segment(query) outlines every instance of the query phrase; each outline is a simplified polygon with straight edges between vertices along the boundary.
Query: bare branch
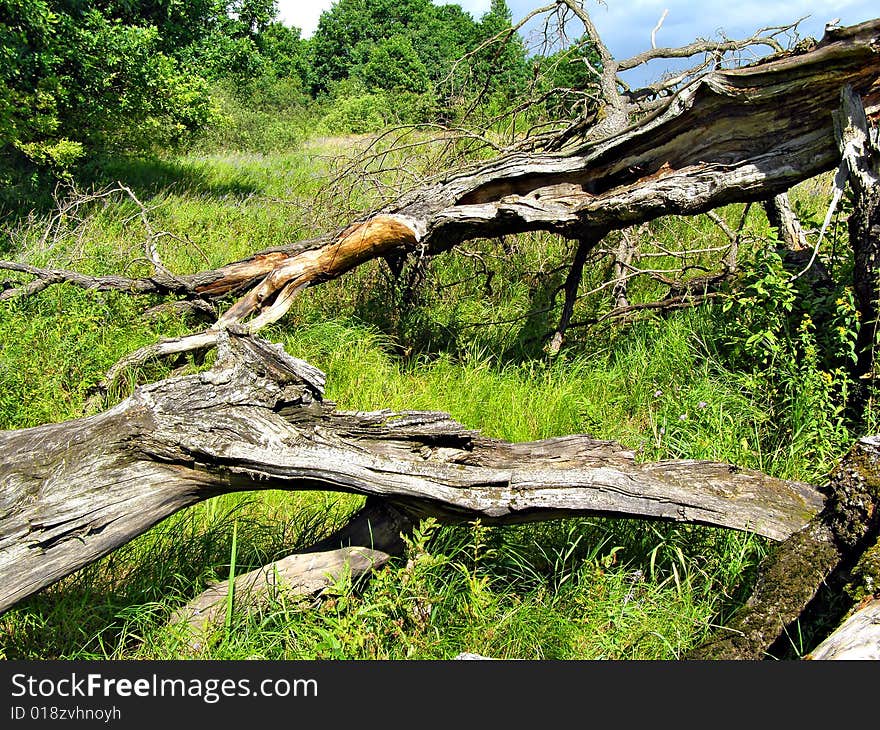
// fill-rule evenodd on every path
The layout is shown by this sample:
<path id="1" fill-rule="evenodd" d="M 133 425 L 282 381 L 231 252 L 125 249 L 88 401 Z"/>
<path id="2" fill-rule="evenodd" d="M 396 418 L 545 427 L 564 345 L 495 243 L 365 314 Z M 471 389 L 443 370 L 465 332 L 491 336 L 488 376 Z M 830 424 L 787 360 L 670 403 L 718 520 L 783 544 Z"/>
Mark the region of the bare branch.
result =
<path id="1" fill-rule="evenodd" d="M 656 25 L 651 32 L 651 48 L 656 50 L 656 34 L 661 28 L 663 23 L 669 12 L 668 8 L 663 10 L 663 12 Z"/>

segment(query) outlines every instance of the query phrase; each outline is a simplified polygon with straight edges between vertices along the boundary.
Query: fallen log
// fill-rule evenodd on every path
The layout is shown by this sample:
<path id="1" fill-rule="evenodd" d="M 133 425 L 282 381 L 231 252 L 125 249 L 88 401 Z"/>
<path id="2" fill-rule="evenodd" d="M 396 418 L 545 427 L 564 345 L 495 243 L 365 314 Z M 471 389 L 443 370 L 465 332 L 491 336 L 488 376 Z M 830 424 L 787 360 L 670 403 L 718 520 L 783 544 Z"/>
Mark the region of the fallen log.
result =
<path id="1" fill-rule="evenodd" d="M 880 660 L 880 599 L 874 598 L 866 602 L 836 630 L 805 658 L 813 660 Z"/>
<path id="2" fill-rule="evenodd" d="M 687 659 L 761 659 L 768 656 L 777 657 L 784 653 L 790 636 L 796 635 L 795 624 L 804 614 L 824 586 L 833 586 L 837 593 L 850 578 L 850 569 L 876 540 L 880 523 L 880 436 L 861 438 L 834 469 L 824 490 L 828 495 L 823 510 L 806 526 L 787 539 L 761 563 L 754 591 L 747 602 L 724 628 L 718 630 L 706 643 L 690 652 Z"/>
<path id="3" fill-rule="evenodd" d="M 386 564 L 390 556 L 382 551 L 353 547 L 324 552 L 294 554 L 237 577 L 233 581 L 234 611 L 252 611 L 274 599 L 313 595 L 347 576 L 353 580 Z M 230 583 L 226 579 L 215 584 L 172 614 L 168 623 L 177 630 L 192 651 L 197 652 L 204 648 L 224 622 Z"/>
<path id="4" fill-rule="evenodd" d="M 696 79 L 632 126 L 598 142 L 575 137 L 554 154 L 510 153 L 420 189 L 336 233 L 262 252 L 214 270 L 174 278 L 173 287 L 155 277 L 126 281 L 125 289 L 135 292 L 172 292 L 185 296 L 207 299 L 245 292 L 209 329 L 191 336 L 154 344 L 127 357 L 108 375 L 106 387 L 123 368 L 160 356 L 213 347 L 223 327 L 244 323 L 251 333 L 283 316 L 302 289 L 340 276 L 377 256 L 440 253 L 468 240 L 543 230 L 577 240 L 599 242 L 603 233 L 671 214 L 698 214 L 728 203 L 766 200 L 815 175 L 836 167 L 840 160 L 832 118 L 842 87 L 849 85 L 863 99 L 869 120 L 880 117 L 880 19 L 849 27 L 828 28 L 822 41 L 806 53 L 782 53 L 745 68 L 715 71 Z M 35 292 L 54 282 L 101 288 L 109 285 L 106 277 L 91 278 L 57 270 L 38 271 L 30 267 Z"/>
<path id="5" fill-rule="evenodd" d="M 406 546 L 400 535 L 411 531 L 412 525 L 404 516 L 380 500 L 372 499 L 341 529 L 304 552 L 293 554 L 235 578 L 233 584 L 233 611 L 247 613 L 258 609 L 275 599 L 315 595 L 346 577 L 354 580 L 385 565 L 392 556 L 403 555 Z M 168 622 L 183 639 L 191 651 L 198 652 L 206 647 L 222 625 L 228 605 L 229 580 L 218 582 L 174 612 Z"/>
<path id="6" fill-rule="evenodd" d="M 322 399 L 324 374 L 275 346 L 247 335 L 224 332 L 217 362 L 210 371 L 141 386 L 125 401 L 100 415 L 18 431 L 0 432 L 0 612 L 116 548 L 183 507 L 224 492 L 259 489 L 313 489 L 352 492 L 377 497 L 414 520 L 427 515 L 451 522 L 479 519 L 491 525 L 567 516 L 597 514 L 682 521 L 747 530 L 780 541 L 801 528 L 823 507 L 822 494 L 808 485 L 781 480 L 726 464 L 687 460 L 637 464 L 634 454 L 613 443 L 576 435 L 517 445 L 486 438 L 456 423 L 447 414 L 430 412 L 340 412 Z"/>

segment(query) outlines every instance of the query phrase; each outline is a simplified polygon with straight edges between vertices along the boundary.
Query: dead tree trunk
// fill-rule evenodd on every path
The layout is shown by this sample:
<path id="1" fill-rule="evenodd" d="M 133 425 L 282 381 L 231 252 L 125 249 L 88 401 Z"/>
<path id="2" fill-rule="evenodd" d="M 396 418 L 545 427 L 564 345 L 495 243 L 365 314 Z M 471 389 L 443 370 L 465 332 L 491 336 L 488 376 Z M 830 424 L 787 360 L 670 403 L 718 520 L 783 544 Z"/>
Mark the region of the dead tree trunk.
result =
<path id="1" fill-rule="evenodd" d="M 685 521 L 747 530 L 786 542 L 764 571 L 785 571 L 786 555 L 803 557 L 798 548 L 809 547 L 814 578 L 827 575 L 846 559 L 844 550 L 863 543 L 875 529 L 876 495 L 866 502 L 861 484 L 839 477 L 843 504 L 854 493 L 868 512 L 851 525 L 838 503 L 825 503 L 819 490 L 718 463 L 677 461 L 637 464 L 633 455 L 614 444 L 577 435 L 520 445 L 486 439 L 439 413 L 345 413 L 322 400 L 323 374 L 250 334 L 284 315 L 297 293 L 382 255 L 419 251 L 437 254 L 465 240 L 543 229 L 583 241 L 663 215 L 700 213 L 727 203 L 767 199 L 839 162 L 832 115 L 844 85 L 863 97 L 869 118 L 880 116 L 880 19 L 854 27 L 832 29 L 812 52 L 777 57 L 743 70 L 713 72 L 689 85 L 645 119 L 601 142 L 574 142 L 555 154 L 506 156 L 439 181 L 333 236 L 272 251 L 193 276 L 117 280 L 9 264 L 2 266 L 35 276 L 25 295 L 60 281 L 89 288 L 120 288 L 210 299 L 245 292 L 208 331 L 142 349 L 117 368 L 154 356 L 220 345 L 218 364 L 208 372 L 144 386 L 112 410 L 81 420 L 0 434 L 0 611 L 114 549 L 183 507 L 221 492 L 265 488 L 338 490 L 378 497 L 411 519 L 431 515 L 447 521 L 481 519 L 489 523 L 507 523 L 578 514 L 598 514 Z M 775 616 L 771 629 L 753 609 L 761 600 L 760 588 L 748 613 L 755 620 L 751 653 L 810 601 L 809 590 L 799 590 Z M 868 232 L 863 262 L 875 286 L 876 195 L 859 230 Z M 865 287 L 865 333 L 876 320 L 876 295 Z M 874 486 L 877 478 L 856 469 L 854 475 Z"/>
<path id="2" fill-rule="evenodd" d="M 251 333 L 283 316 L 302 289 L 338 276 L 369 260 L 392 253 L 439 253 L 468 240 L 541 230 L 580 240 L 598 240 L 603 232 L 624 228 L 664 215 L 701 213 L 728 203 L 763 200 L 783 192 L 799 182 L 835 167 L 841 157 L 835 143 L 832 111 L 837 108 L 840 89 L 849 84 L 862 98 L 870 118 L 880 115 L 880 19 L 847 28 L 832 28 L 813 50 L 800 54 L 783 54 L 746 68 L 714 71 L 689 84 L 642 120 L 602 141 L 569 141 L 563 150 L 552 154 L 508 154 L 474 169 L 458 172 L 405 198 L 337 234 L 260 253 L 218 269 L 189 276 L 125 280 L 125 289 L 140 292 L 166 292 L 209 299 L 246 291 L 206 332 L 149 346 L 120 362 L 107 380 L 126 367 L 154 357 L 214 346 L 223 327 L 245 324 Z M 120 287 L 115 277 L 84 277 L 73 272 L 27 268 L 27 272 L 48 284 L 62 282 L 93 288 Z M 0 267 L 23 271 L 22 265 L 7 262 Z"/>
<path id="3" fill-rule="evenodd" d="M 871 599 L 808 655 L 807 659 L 820 660 L 880 660 L 880 599 Z"/>
<path id="4" fill-rule="evenodd" d="M 848 221 L 849 237 L 854 256 L 853 285 L 857 308 L 860 316 L 860 326 L 856 342 L 856 376 L 868 379 L 874 379 L 878 326 L 880 322 L 880 148 L 875 127 L 872 133 L 861 101 L 851 89 L 844 88 L 841 107 L 835 118 L 839 146 L 848 170 L 848 176 L 854 195 L 854 210 Z"/>
<path id="5" fill-rule="evenodd" d="M 219 361 L 211 371 L 139 387 L 130 398 L 104 414 L 0 435 L 0 611 L 112 550 L 183 507 L 223 492 L 268 488 L 346 491 L 380 497 L 409 517 L 434 516 L 446 521 L 479 519 L 494 525 L 570 515 L 605 514 L 723 525 L 781 540 L 802 527 L 822 506 L 821 494 L 811 487 L 712 462 L 677 461 L 637 464 L 633 454 L 614 444 L 577 435 L 518 445 L 483 438 L 439 412 L 339 412 L 322 400 L 323 374 L 275 346 L 246 336 L 224 335 Z"/>
<path id="6" fill-rule="evenodd" d="M 777 229 L 779 238 L 787 249 L 793 252 L 802 251 L 807 247 L 806 237 L 799 220 L 792 209 L 788 193 L 784 192 L 779 194 L 768 200 L 762 202 L 770 225 Z"/>
<path id="7" fill-rule="evenodd" d="M 759 659 L 784 653 L 790 637 L 796 635 L 795 624 L 824 586 L 829 585 L 839 590 L 850 577 L 851 568 L 876 540 L 880 521 L 880 437 L 861 438 L 835 469 L 824 489 L 828 496 L 824 508 L 808 525 L 785 540 L 760 566 L 756 587 L 746 604 L 726 627 L 717 631 L 710 640 L 690 653 L 691 659 Z"/>

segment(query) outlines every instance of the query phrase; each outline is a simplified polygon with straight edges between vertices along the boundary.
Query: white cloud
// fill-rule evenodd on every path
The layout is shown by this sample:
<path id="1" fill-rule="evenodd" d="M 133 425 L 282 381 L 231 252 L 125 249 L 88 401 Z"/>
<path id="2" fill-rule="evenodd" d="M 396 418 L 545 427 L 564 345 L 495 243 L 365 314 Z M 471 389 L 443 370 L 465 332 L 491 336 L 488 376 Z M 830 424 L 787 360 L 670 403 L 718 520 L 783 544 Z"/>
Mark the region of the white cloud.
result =
<path id="1" fill-rule="evenodd" d="M 278 0 L 279 18 L 284 24 L 299 27 L 304 37 L 310 37 L 316 29 L 321 12 L 330 8 L 333 0 Z"/>

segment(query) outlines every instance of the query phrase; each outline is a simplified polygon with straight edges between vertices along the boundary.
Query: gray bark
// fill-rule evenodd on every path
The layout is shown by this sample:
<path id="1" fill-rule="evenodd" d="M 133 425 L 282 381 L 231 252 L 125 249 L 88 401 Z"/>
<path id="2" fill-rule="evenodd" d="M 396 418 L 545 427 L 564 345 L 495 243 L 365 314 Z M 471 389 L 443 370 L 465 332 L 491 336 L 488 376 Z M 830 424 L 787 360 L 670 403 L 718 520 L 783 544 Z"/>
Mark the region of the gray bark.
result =
<path id="1" fill-rule="evenodd" d="M 210 371 L 141 386 L 128 399 L 101 415 L 19 431 L 0 432 L 0 611 L 105 554 L 182 508 L 222 492 L 258 489 L 315 489 L 352 492 L 382 498 L 411 519 L 431 515 L 447 521 L 482 520 L 493 525 L 589 513 L 683 521 L 749 530 L 779 541 L 802 527 L 821 509 L 822 497 L 814 488 L 718 463 L 683 460 L 641 464 L 618 444 L 572 435 L 530 443 L 512 444 L 485 438 L 438 412 L 341 412 L 322 399 L 323 374 L 274 345 L 246 336 L 223 333 L 218 361 Z"/>
<path id="2" fill-rule="evenodd" d="M 820 660 L 880 660 L 880 599 L 874 599 L 867 602 L 808 655 L 807 659 Z"/>
<path id="3" fill-rule="evenodd" d="M 273 600 L 317 594 L 348 575 L 352 580 L 384 566 L 390 557 L 385 552 L 358 547 L 349 547 L 326 552 L 294 554 L 234 578 L 233 596 L 233 611 L 251 612 Z M 210 642 L 218 628 L 223 625 L 228 605 L 229 580 L 224 580 L 215 584 L 173 614 L 168 623 L 185 638 L 190 649 L 195 652 L 202 650 Z"/>
<path id="4" fill-rule="evenodd" d="M 795 624 L 824 586 L 831 585 L 839 590 L 850 577 L 849 569 L 877 539 L 880 505 L 880 436 L 861 438 L 835 468 L 823 490 L 827 495 L 824 509 L 803 528 L 784 541 L 762 562 L 754 591 L 747 602 L 724 628 L 718 630 L 706 643 L 689 653 L 690 659 L 757 659 L 784 654 L 789 637 L 797 635 Z"/>
<path id="5" fill-rule="evenodd" d="M 777 195 L 770 199 L 763 202 L 768 220 L 771 226 L 777 229 L 779 238 L 789 251 L 801 251 L 807 247 L 807 242 L 805 234 L 799 220 L 794 212 L 787 191 Z"/>

